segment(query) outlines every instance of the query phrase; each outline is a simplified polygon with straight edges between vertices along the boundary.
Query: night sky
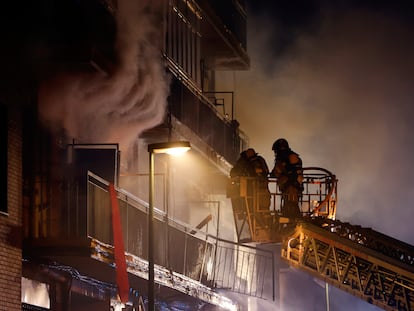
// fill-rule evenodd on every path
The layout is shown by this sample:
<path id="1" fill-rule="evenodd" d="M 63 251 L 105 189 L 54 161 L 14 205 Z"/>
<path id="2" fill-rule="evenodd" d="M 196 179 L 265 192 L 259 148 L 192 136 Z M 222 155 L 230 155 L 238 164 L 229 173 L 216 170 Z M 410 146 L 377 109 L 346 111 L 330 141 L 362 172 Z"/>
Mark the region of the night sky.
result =
<path id="1" fill-rule="evenodd" d="M 370 228 L 413 245 L 414 237 L 412 229 L 414 186 L 412 161 L 414 157 L 413 121 L 414 109 L 414 3 L 410 1 L 255 1 L 248 2 L 248 52 L 251 58 L 251 70 L 234 74 L 226 82 L 236 90 L 236 118 L 250 139 L 250 146 L 266 158 L 269 168 L 273 166 L 272 142 L 282 136 L 289 141 L 293 150 L 300 154 L 305 166 L 316 166 L 327 168 L 339 178 L 337 219 Z M 378 310 L 376 308 L 344 294 L 334 296 L 335 310 Z M 296 271 L 293 276 L 292 287 L 302 281 L 308 277 Z M 302 310 L 299 305 L 283 311 Z"/>

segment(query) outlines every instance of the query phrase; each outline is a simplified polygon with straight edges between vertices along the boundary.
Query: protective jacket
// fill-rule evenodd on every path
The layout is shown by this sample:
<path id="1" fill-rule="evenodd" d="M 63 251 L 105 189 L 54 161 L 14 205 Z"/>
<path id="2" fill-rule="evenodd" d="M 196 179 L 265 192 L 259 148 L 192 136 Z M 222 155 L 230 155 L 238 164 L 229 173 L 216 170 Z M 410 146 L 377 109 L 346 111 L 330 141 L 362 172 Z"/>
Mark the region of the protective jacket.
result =
<path id="1" fill-rule="evenodd" d="M 271 173 L 271 177 L 276 177 L 279 188 L 283 191 L 289 186 L 293 186 L 299 190 L 302 191 L 303 174 L 302 161 L 298 154 L 290 149 L 285 149 L 279 151 L 276 156 L 275 165 Z"/>
<path id="2" fill-rule="evenodd" d="M 242 176 L 250 177 L 255 176 L 255 171 L 253 166 L 252 166 L 250 161 L 245 151 L 241 153 L 240 157 L 237 161 L 233 167 L 230 172 L 230 175 L 233 179 L 233 177 Z"/>

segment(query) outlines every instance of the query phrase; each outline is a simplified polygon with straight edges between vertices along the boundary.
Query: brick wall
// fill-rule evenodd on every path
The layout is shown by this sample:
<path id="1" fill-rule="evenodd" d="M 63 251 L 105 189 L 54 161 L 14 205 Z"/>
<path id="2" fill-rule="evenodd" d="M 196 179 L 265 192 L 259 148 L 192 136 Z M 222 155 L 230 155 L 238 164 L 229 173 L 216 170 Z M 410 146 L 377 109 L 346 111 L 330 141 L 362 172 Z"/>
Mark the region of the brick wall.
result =
<path id="1" fill-rule="evenodd" d="M 7 153 L 8 160 L 7 177 L 7 213 L 0 213 L 0 311 L 8 311 L 21 310 L 21 286 L 22 264 L 22 253 L 21 246 L 22 236 L 21 232 L 22 220 L 21 214 L 22 198 L 22 145 L 21 120 L 19 112 L 10 107 L 9 111 Z M 5 152 L 5 146 L 2 146 L 2 152 Z"/>

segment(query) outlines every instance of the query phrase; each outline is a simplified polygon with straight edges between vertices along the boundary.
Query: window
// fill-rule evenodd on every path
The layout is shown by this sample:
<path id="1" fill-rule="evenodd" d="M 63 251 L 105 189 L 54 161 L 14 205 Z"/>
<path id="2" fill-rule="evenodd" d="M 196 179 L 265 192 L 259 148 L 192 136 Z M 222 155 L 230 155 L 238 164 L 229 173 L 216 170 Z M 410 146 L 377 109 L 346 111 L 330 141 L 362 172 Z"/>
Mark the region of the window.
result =
<path id="1" fill-rule="evenodd" d="M 21 296 L 22 302 L 24 306 L 23 310 L 49 310 L 50 306 L 50 300 L 49 291 L 50 293 L 49 285 L 45 283 L 39 282 L 38 281 L 22 277 L 21 290 Z M 36 306 L 41 308 L 33 308 Z"/>

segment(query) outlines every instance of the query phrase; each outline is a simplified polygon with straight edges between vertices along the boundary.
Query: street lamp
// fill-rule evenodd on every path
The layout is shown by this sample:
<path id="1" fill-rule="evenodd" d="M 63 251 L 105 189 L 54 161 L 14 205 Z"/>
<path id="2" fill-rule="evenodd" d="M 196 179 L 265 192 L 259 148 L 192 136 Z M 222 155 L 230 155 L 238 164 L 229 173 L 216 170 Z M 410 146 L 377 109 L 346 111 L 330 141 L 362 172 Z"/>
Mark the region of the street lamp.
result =
<path id="1" fill-rule="evenodd" d="M 154 303 L 154 231 L 153 233 L 154 225 L 154 158 L 154 154 L 167 153 L 167 154 L 176 155 L 184 153 L 191 149 L 190 143 L 187 141 L 178 141 L 174 142 L 167 142 L 150 144 L 148 145 L 149 159 L 149 200 L 148 223 L 148 269 L 149 273 L 148 280 L 148 311 L 154 311 L 155 304 Z"/>

